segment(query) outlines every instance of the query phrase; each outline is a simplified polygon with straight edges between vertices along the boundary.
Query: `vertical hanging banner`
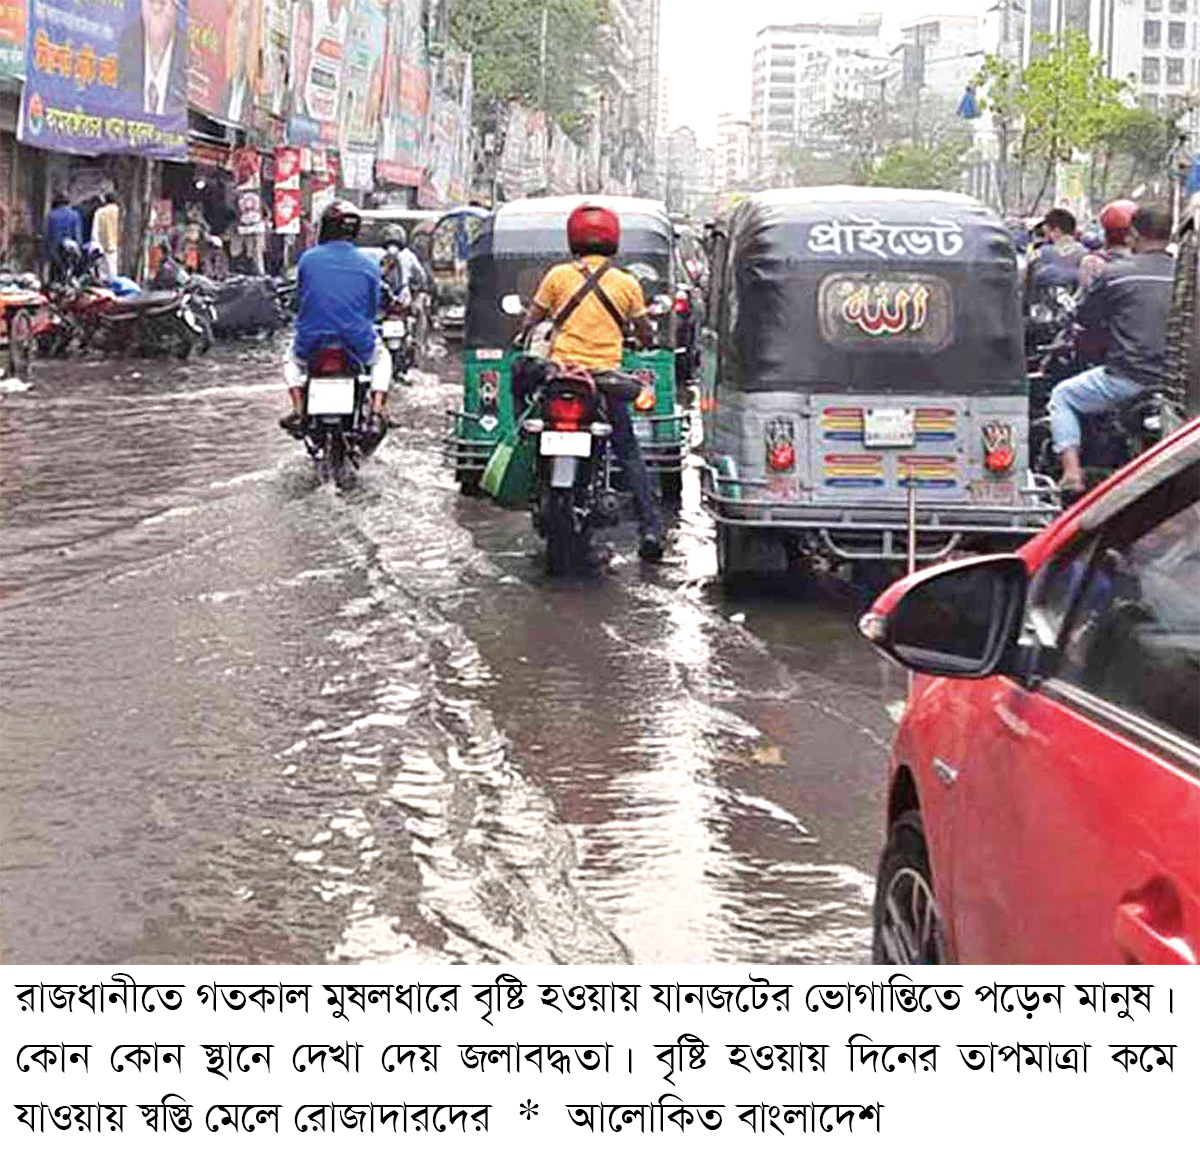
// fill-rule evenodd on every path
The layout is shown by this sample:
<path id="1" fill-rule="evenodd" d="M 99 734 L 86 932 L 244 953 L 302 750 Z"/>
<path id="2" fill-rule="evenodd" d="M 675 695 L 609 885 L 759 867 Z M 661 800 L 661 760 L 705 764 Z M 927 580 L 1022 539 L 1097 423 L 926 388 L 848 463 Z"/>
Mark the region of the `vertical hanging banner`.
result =
<path id="1" fill-rule="evenodd" d="M 274 157 L 275 180 L 274 185 L 274 231 L 280 234 L 299 234 L 302 211 L 302 205 L 300 181 L 301 165 L 300 149 L 288 146 L 276 149 Z"/>
<path id="2" fill-rule="evenodd" d="M 384 50 L 382 66 L 383 80 L 380 114 L 380 132 L 378 146 L 379 165 L 381 170 L 386 170 L 398 160 L 398 145 L 402 35 L 403 31 L 402 6 L 399 0 L 388 0 L 385 6 L 385 27 Z"/>
<path id="3" fill-rule="evenodd" d="M 379 139 L 383 86 L 383 70 L 386 51 L 387 21 L 385 12 L 380 0 L 356 0 L 347 35 L 345 67 L 343 73 L 341 122 L 345 126 L 350 144 L 375 147 Z"/>
<path id="4" fill-rule="evenodd" d="M 345 46 L 350 20 L 350 5 L 344 0 L 296 0 L 292 25 L 292 83 L 295 89 L 293 110 L 289 125 L 289 136 L 292 142 L 300 144 L 326 143 L 337 144 L 339 137 L 338 117 L 345 56 Z"/>
<path id="5" fill-rule="evenodd" d="M 261 29 L 262 63 L 258 105 L 273 117 L 285 115 L 290 69 L 293 12 L 290 0 L 264 0 L 261 10 Z"/>
<path id="6" fill-rule="evenodd" d="M 187 0 L 38 0 L 28 11 L 20 139 L 41 149 L 86 154 L 124 152 L 182 161 L 187 155 Z"/>
<path id="7" fill-rule="evenodd" d="M 261 156 L 255 148 L 243 148 L 235 151 L 232 160 L 237 196 L 238 222 L 237 229 L 239 234 L 255 234 L 264 230 L 262 191 Z"/>
<path id="8" fill-rule="evenodd" d="M 26 37 L 26 0 L 4 0 L 0 7 L 0 79 L 12 79 L 24 75 L 25 65 Z"/>
<path id="9" fill-rule="evenodd" d="M 222 103 L 226 81 L 226 25 L 228 0 L 189 0 L 187 28 L 188 57 L 187 62 L 187 101 L 189 105 L 213 117 L 222 116 L 224 111 Z"/>
<path id="10" fill-rule="evenodd" d="M 262 56 L 260 49 L 261 39 L 260 0 L 226 0 L 223 75 L 218 106 L 214 116 L 233 125 L 250 126 L 253 122 L 254 109 L 257 98 Z"/>
<path id="11" fill-rule="evenodd" d="M 407 171 L 410 179 L 406 184 L 419 185 L 423 168 L 423 157 L 430 105 L 430 71 L 419 0 L 402 0 L 402 33 L 400 49 L 400 114 L 397 144 L 397 159 Z"/>

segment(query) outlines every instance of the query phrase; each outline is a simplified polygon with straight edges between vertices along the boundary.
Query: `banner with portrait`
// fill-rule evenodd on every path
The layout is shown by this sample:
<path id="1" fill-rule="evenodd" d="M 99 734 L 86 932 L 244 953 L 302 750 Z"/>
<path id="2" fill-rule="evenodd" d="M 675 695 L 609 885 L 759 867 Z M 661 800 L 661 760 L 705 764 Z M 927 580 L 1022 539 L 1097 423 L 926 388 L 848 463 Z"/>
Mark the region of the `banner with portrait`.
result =
<path id="1" fill-rule="evenodd" d="M 303 213 L 300 176 L 302 162 L 300 149 L 288 146 L 275 149 L 274 158 L 274 231 L 279 234 L 298 234 Z"/>
<path id="2" fill-rule="evenodd" d="M 462 154 L 469 136 L 469 124 L 464 127 L 464 115 L 470 116 L 471 57 L 451 50 L 446 52 L 437 65 L 429 111 L 425 153 L 422 160 L 424 179 L 421 191 L 422 205 L 439 206 L 463 200 L 465 176 Z"/>
<path id="3" fill-rule="evenodd" d="M 293 105 L 289 122 L 289 139 L 296 144 L 337 144 L 339 140 L 338 117 L 345 59 L 345 49 L 352 7 L 346 0 L 296 0 L 293 11 L 291 57 L 292 65 Z"/>
<path id="4" fill-rule="evenodd" d="M 45 150 L 85 154 L 128 153 L 179 160 L 187 157 L 187 0 L 40 0 L 28 11 L 20 133 L 21 141 Z"/>
<path id="5" fill-rule="evenodd" d="M 0 79 L 12 79 L 24 75 L 26 43 L 26 0 L 0 0 Z"/>

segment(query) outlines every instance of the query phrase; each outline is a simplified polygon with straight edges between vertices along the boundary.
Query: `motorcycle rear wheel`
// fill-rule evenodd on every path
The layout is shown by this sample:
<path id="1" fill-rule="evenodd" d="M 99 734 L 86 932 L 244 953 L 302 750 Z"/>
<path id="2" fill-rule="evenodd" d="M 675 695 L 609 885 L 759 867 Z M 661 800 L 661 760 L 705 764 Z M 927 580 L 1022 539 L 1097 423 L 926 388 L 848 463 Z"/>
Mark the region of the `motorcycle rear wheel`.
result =
<path id="1" fill-rule="evenodd" d="M 549 576 L 563 576 L 570 572 L 579 555 L 579 538 L 574 525 L 574 499 L 572 490 L 562 488 L 550 490 L 546 497 L 543 510 L 543 527 L 546 540 L 546 569 Z"/>

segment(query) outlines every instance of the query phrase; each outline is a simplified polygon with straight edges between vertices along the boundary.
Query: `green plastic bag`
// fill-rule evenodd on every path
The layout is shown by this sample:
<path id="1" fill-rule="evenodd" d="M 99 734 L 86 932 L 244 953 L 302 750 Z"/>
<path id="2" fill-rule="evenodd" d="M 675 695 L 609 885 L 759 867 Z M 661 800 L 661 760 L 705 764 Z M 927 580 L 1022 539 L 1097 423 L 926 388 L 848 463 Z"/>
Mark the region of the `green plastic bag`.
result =
<path id="1" fill-rule="evenodd" d="M 528 504 L 533 484 L 537 440 L 524 434 L 519 420 L 515 431 L 508 433 L 495 447 L 481 479 L 482 490 L 491 495 L 500 506 L 508 508 L 522 508 Z"/>

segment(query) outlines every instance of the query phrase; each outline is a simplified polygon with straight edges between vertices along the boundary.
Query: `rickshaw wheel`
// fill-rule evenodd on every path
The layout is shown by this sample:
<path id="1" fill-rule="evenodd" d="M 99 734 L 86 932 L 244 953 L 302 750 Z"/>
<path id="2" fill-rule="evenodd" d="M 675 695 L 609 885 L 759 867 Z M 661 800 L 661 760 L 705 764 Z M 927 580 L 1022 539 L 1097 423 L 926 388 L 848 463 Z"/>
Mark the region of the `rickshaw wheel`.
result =
<path id="1" fill-rule="evenodd" d="M 676 507 L 680 505 L 682 497 L 682 472 L 668 472 L 659 476 L 661 494 L 663 502 Z"/>
<path id="2" fill-rule="evenodd" d="M 34 356 L 33 318 L 29 310 L 18 310 L 10 313 L 8 321 L 10 376 L 23 379 L 27 377 L 32 367 Z"/>

